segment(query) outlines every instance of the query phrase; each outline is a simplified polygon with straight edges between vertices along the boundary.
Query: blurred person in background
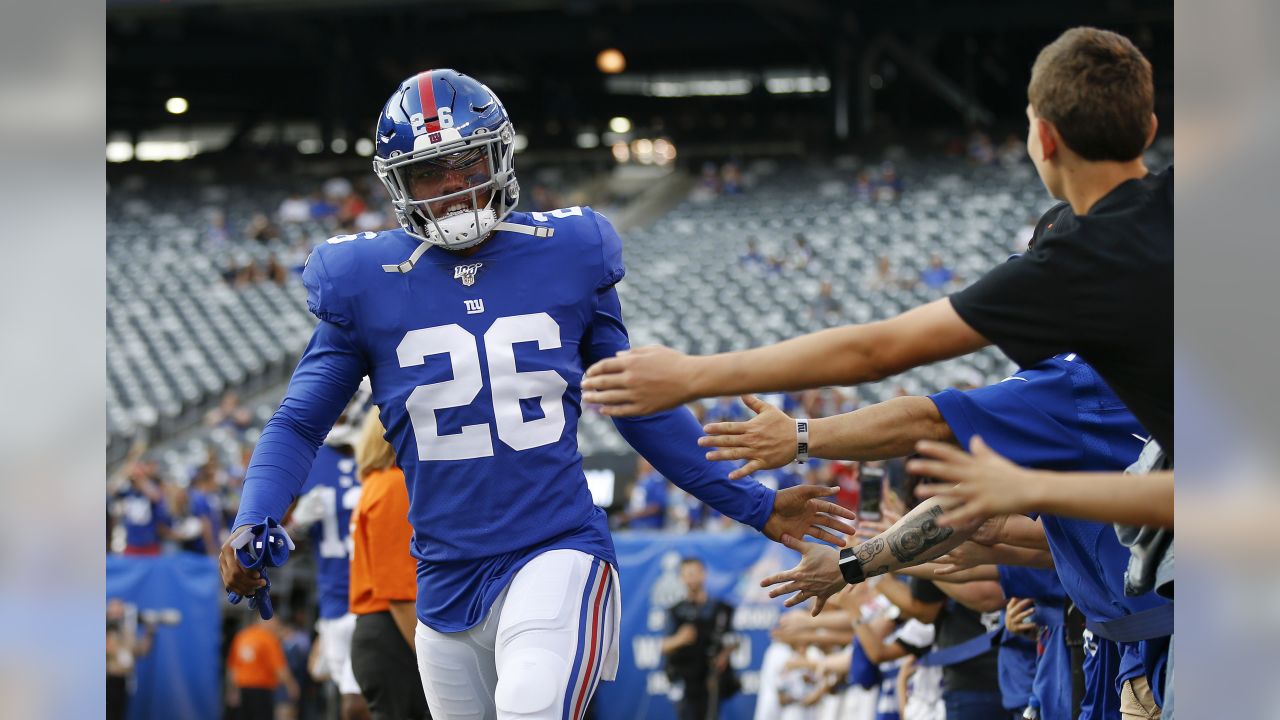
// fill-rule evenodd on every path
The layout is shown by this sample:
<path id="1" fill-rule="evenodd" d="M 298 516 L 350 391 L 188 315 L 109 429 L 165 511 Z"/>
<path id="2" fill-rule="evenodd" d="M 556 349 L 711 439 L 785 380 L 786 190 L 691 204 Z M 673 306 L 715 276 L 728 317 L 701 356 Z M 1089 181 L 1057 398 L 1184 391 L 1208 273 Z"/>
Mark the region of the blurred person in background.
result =
<path id="1" fill-rule="evenodd" d="M 300 695 L 299 687 L 291 672 L 285 655 L 281 636 L 284 630 L 277 614 L 269 620 L 256 619 L 236 634 L 229 649 L 227 659 L 227 705 L 238 709 L 236 717 L 240 720 L 276 720 L 276 689 L 283 685 L 289 701 L 296 702 Z"/>
<path id="2" fill-rule="evenodd" d="M 362 494 L 362 487 L 358 482 L 356 448 L 361 439 L 363 423 L 369 410 L 370 392 L 367 382 L 362 382 L 320 447 L 287 525 L 291 533 L 307 532 L 315 560 L 318 614 L 316 629 L 326 675 L 334 682 L 341 697 L 342 720 L 361 720 L 368 717 L 368 710 L 353 668 L 351 651 L 357 619 L 349 607 L 353 539 L 351 532 L 353 513 Z"/>
<path id="3" fill-rule="evenodd" d="M 125 534 L 124 555 L 159 555 L 162 549 L 161 543 L 172 536 L 172 521 L 166 501 L 163 481 L 158 473 L 157 464 L 154 460 L 141 460 L 131 463 L 123 476 L 123 483 L 109 489 L 114 500 L 114 505 Z"/>
<path id="4" fill-rule="evenodd" d="M 928 266 L 920 275 L 920 282 L 927 287 L 934 290 L 942 290 L 959 281 L 951 269 L 945 265 L 941 257 L 936 253 L 931 255 Z"/>
<path id="5" fill-rule="evenodd" d="M 157 626 L 153 623 L 143 623 L 143 634 L 138 637 L 136 615 L 129 613 L 125 603 L 120 598 L 112 598 L 107 601 L 106 616 L 106 717 L 110 720 L 124 720 L 128 715 L 128 705 L 132 681 L 138 660 L 150 652 Z"/>
<path id="6" fill-rule="evenodd" d="M 394 450 L 383 436 L 385 432 L 375 408 L 368 412 L 356 448 L 358 474 L 363 490 L 351 521 L 354 550 L 351 563 L 351 610 L 356 616 L 355 630 L 351 640 L 351 664 L 373 720 L 401 720 L 431 717 L 416 668 L 414 602 L 417 591 L 417 564 L 409 551 L 413 530 L 408 521 L 409 501 L 403 474 L 395 464 Z"/>
<path id="7" fill-rule="evenodd" d="M 646 529 L 659 530 L 665 528 L 668 503 L 668 481 L 652 467 L 650 463 L 642 457 L 637 457 L 636 477 L 630 490 L 627 508 L 619 519 L 620 524 L 630 529 Z"/>
<path id="8" fill-rule="evenodd" d="M 221 489 L 218 484 L 218 468 L 215 456 L 210 452 L 210 461 L 200 467 L 197 471 L 187 492 L 187 510 L 190 517 L 197 524 L 194 536 L 183 544 L 184 549 L 191 552 L 216 556 L 227 532 L 226 521 L 222 511 Z"/>
<path id="9" fill-rule="evenodd" d="M 710 598 L 705 589 L 706 571 L 704 563 L 699 558 L 687 557 L 680 560 L 679 575 L 686 588 L 686 597 L 669 610 L 668 635 L 662 640 L 661 650 L 666 659 L 667 674 L 683 691 L 678 702 L 677 717 L 681 720 L 714 720 L 719 717 L 719 703 L 738 692 L 737 681 L 729 664 L 730 655 L 736 646 L 729 638 L 733 625 L 734 607 L 726 602 Z"/>
<path id="10" fill-rule="evenodd" d="M 316 700 L 315 686 L 307 669 L 313 645 L 306 612 L 297 608 L 282 622 L 281 633 L 282 646 L 289 672 L 298 688 L 298 695 L 291 699 L 286 688 L 277 688 L 276 693 L 277 720 L 309 720 L 314 716 Z"/>
<path id="11" fill-rule="evenodd" d="M 839 319 L 842 312 L 842 306 L 840 302 L 833 294 L 833 286 L 830 280 L 823 280 L 820 284 L 818 295 L 813 301 L 811 307 L 811 313 L 815 322 L 822 324 L 830 323 Z"/>
<path id="12" fill-rule="evenodd" d="M 294 192 L 288 195 L 281 203 L 277 210 L 277 218 L 281 223 L 290 224 L 304 223 L 310 219 L 310 205 L 301 193 Z"/>
<path id="13" fill-rule="evenodd" d="M 222 427 L 237 433 L 242 433 L 252 425 L 253 420 L 251 411 L 240 403 L 239 395 L 234 391 L 229 391 L 224 394 L 217 407 L 210 410 L 205 416 L 205 424 L 209 427 Z"/>

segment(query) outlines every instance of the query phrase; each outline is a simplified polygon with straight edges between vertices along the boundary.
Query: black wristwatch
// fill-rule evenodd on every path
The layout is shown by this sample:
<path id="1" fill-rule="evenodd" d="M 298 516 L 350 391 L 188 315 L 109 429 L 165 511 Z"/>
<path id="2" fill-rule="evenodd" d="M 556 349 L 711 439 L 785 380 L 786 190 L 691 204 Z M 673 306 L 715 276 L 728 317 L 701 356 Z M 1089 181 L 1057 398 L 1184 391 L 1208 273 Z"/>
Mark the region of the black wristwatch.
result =
<path id="1" fill-rule="evenodd" d="M 853 548 L 845 548 L 840 551 L 839 562 L 840 571 L 844 579 L 848 584 L 853 585 L 863 582 L 866 578 L 865 572 L 859 559 L 855 556 Z"/>

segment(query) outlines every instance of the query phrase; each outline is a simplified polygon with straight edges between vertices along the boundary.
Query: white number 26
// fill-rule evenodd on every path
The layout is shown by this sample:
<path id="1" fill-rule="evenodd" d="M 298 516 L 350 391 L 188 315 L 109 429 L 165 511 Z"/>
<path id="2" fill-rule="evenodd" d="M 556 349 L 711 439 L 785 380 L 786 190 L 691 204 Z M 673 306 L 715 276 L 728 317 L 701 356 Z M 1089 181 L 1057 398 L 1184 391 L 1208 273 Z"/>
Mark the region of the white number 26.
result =
<path id="1" fill-rule="evenodd" d="M 498 439 L 514 450 L 520 451 L 553 443 L 562 435 L 566 423 L 562 398 L 568 383 L 554 370 L 518 372 L 513 348 L 516 343 L 537 341 L 539 350 L 557 349 L 561 346 L 559 326 L 546 312 L 498 318 L 484 335 L 491 395 Z M 444 435 L 438 433 L 436 410 L 471 405 L 484 387 L 476 337 L 456 323 L 409 331 L 396 348 L 401 368 L 423 365 L 427 356 L 449 354 L 454 379 L 417 386 L 408 396 L 406 406 L 415 434 L 420 461 L 460 460 L 494 455 L 489 425 L 485 423 L 463 426 L 459 433 Z M 520 405 L 520 399 L 539 397 L 543 417 L 525 422 Z"/>

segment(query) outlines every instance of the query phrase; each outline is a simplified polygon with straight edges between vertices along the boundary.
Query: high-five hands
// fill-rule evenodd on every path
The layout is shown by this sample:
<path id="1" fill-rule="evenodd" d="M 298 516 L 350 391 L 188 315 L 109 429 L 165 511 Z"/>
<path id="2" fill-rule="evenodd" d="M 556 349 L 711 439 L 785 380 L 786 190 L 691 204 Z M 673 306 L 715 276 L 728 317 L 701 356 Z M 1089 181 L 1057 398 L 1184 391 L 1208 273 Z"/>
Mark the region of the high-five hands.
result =
<path id="1" fill-rule="evenodd" d="M 706 453 L 707 459 L 732 461 L 747 460 L 746 464 L 729 475 L 730 479 L 738 479 L 760 470 L 782 467 L 795 460 L 797 452 L 797 433 L 794 419 L 774 406 L 761 400 L 754 395 L 742 395 L 741 400 L 756 416 L 745 422 L 723 422 L 707 424 L 703 428 L 707 435 L 699 439 L 699 446 L 718 449 Z"/>
<path id="2" fill-rule="evenodd" d="M 643 416 L 670 409 L 693 399 L 688 390 L 692 368 L 689 356 L 666 347 L 654 345 L 623 351 L 614 357 L 598 361 L 587 370 L 581 384 L 583 403 L 601 406 L 601 413 L 608 416 Z"/>

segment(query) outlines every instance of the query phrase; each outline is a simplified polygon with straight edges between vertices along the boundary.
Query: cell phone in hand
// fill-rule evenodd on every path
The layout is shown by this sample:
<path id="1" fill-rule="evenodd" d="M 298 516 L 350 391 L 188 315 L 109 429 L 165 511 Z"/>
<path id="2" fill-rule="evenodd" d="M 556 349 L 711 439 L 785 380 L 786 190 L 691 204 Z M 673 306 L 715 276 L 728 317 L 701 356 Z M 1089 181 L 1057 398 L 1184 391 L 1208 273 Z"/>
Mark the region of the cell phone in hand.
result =
<path id="1" fill-rule="evenodd" d="M 857 512 L 859 519 L 877 521 L 882 518 L 881 505 L 883 497 L 884 468 L 876 466 L 863 466 L 859 479 L 860 487 L 858 508 Z"/>

